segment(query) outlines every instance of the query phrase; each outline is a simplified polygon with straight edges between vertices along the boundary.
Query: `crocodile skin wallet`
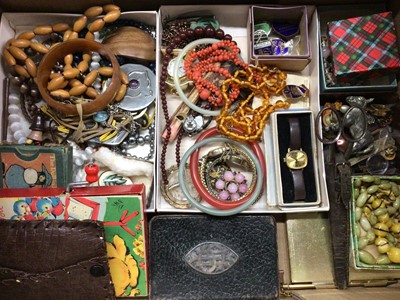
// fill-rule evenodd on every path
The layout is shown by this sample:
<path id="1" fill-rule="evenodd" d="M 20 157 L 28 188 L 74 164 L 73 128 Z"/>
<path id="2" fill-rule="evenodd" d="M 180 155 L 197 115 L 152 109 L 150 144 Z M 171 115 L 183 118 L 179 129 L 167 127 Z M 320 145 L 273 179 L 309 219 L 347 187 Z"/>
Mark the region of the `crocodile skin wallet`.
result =
<path id="1" fill-rule="evenodd" d="M 150 291 L 151 299 L 262 299 L 277 299 L 279 295 L 279 284 L 277 258 L 276 226 L 274 218 L 270 216 L 251 216 L 243 215 L 221 218 L 203 215 L 180 215 L 178 216 L 156 216 L 150 222 L 149 234 L 150 240 Z"/>
<path id="2" fill-rule="evenodd" d="M 115 299 L 107 260 L 103 225 L 96 221 L 68 221 L 50 220 L 34 221 L 0 220 L 0 295 L 1 300 L 30 299 Z"/>

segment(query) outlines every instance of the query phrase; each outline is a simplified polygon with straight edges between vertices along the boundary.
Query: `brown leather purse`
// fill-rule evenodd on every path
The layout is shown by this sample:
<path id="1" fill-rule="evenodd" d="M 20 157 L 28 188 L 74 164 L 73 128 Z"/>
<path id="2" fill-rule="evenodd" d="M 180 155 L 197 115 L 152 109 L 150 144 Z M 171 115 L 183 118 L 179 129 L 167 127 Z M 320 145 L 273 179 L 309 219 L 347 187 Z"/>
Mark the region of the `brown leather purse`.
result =
<path id="1" fill-rule="evenodd" d="M 103 225 L 99 221 L 52 220 L 32 221 L 0 220 L 0 299 L 114 299 L 114 293 L 108 268 Z"/>

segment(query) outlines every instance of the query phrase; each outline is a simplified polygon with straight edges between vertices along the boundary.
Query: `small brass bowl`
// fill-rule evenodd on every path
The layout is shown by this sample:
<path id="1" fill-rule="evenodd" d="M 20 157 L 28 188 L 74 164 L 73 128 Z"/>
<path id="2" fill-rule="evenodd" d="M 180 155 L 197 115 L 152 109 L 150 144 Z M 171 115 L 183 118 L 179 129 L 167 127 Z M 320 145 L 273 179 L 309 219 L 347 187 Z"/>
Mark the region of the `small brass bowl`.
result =
<path id="1" fill-rule="evenodd" d="M 43 58 L 39 65 L 37 76 L 35 79 L 40 93 L 47 104 L 57 111 L 66 115 L 78 115 L 78 111 L 76 105 L 63 103 L 53 98 L 50 94 L 47 88 L 48 83 L 50 80 L 50 75 L 53 68 L 58 61 L 63 61 L 65 56 L 72 53 L 81 52 L 96 52 L 106 57 L 111 63 L 113 68 L 113 72 L 111 78 L 111 82 L 107 89 L 93 100 L 84 102 L 82 105 L 83 115 L 89 115 L 99 111 L 111 103 L 115 96 L 121 85 L 121 77 L 119 64 L 115 56 L 108 47 L 97 42 L 84 39 L 73 39 L 61 43 L 51 48 L 47 54 Z"/>

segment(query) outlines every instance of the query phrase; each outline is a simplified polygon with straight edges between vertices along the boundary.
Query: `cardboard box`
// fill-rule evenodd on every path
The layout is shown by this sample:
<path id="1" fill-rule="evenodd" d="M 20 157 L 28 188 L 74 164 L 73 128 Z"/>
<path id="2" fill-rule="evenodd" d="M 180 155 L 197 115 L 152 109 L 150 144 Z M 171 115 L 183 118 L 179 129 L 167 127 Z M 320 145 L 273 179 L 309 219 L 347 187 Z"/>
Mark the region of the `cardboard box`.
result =
<path id="1" fill-rule="evenodd" d="M 311 60 L 311 55 L 308 30 L 309 26 L 309 15 L 311 16 L 315 8 L 311 6 L 253 6 L 250 8 L 249 19 L 249 26 L 250 48 L 249 53 L 250 61 L 254 63 L 273 65 L 283 70 L 294 71 L 300 71 L 304 69 Z M 298 44 L 294 49 L 298 49 L 298 53 L 287 55 L 276 55 L 258 54 L 254 40 L 255 26 L 263 22 L 267 22 L 271 24 L 275 22 L 293 24 L 299 26 L 299 39 Z"/>
<path id="2" fill-rule="evenodd" d="M 400 67 L 400 57 L 396 33 L 391 12 L 384 12 L 376 14 L 328 22 L 330 49 L 331 47 L 334 69 L 334 74 L 339 81 L 344 82 L 351 82 L 359 78 L 366 78 L 377 77 L 390 72 L 396 72 Z"/>
<path id="3" fill-rule="evenodd" d="M 146 218 L 144 210 L 145 194 L 144 184 L 112 187 L 91 187 L 77 188 L 66 194 L 64 189 L 49 188 L 45 189 L 8 189 L 0 191 L 0 207 L 2 212 L 0 219 L 27 220 L 49 220 L 53 219 L 62 220 L 97 220 L 103 222 L 107 247 L 108 262 L 116 296 L 128 296 L 143 297 L 148 296 L 148 288 L 147 233 Z"/>
<path id="4" fill-rule="evenodd" d="M 159 16 L 159 31 L 158 38 L 162 39 L 162 25 L 165 20 L 176 17 L 180 15 L 195 15 L 199 11 L 207 15 L 214 15 L 220 23 L 223 30 L 232 36 L 242 50 L 241 54 L 245 62 L 249 62 L 248 52 L 250 40 L 247 29 L 249 6 L 230 6 L 214 5 L 207 7 L 207 10 L 201 10 L 199 6 L 161 6 Z M 287 84 L 304 84 L 310 89 L 310 97 L 300 101 L 294 101 L 288 111 L 303 110 L 319 110 L 319 91 L 318 87 L 319 69 L 318 61 L 312 60 L 309 65 L 300 72 L 288 72 Z M 264 192 L 257 202 L 244 212 L 251 213 L 272 213 L 304 211 L 304 208 L 293 208 L 282 210 L 278 203 L 275 176 L 268 175 L 264 187 Z M 274 174 L 275 167 L 272 165 L 276 158 L 273 149 L 273 131 L 269 120 L 266 125 L 260 145 L 264 153 L 266 159 L 268 174 Z M 322 202 L 320 206 L 305 209 L 312 211 L 325 211 L 329 209 L 329 202 L 327 197 L 323 171 L 324 170 L 322 154 L 322 147 L 317 150 L 317 160 L 318 172 Z M 199 212 L 194 208 L 175 208 L 165 200 L 161 192 L 162 179 L 160 167 L 158 169 L 157 208 L 157 212 L 192 213 Z M 317 37 L 317 16 L 314 12 L 311 19 L 309 38 L 311 47 L 311 51 L 318 50 Z M 167 169 L 176 164 L 175 157 L 176 141 L 169 144 L 166 159 L 166 163 Z M 168 109 L 171 116 L 181 102 L 180 98 L 173 94 L 168 94 Z M 192 145 L 196 137 L 183 139 L 180 148 L 181 156 Z M 159 111 L 159 119 L 158 136 L 161 136 L 165 126 L 164 117 Z M 158 149 L 161 149 L 162 145 L 161 140 L 159 140 Z M 282 99 L 282 97 L 274 97 L 273 102 L 278 99 Z M 159 151 L 159 161 L 161 158 L 161 151 Z M 313 6 L 309 9 L 313 12 Z M 211 124 L 210 127 L 215 125 Z"/>
<path id="5" fill-rule="evenodd" d="M 364 6 L 352 5 L 318 6 L 319 26 L 319 45 L 320 72 L 320 90 L 321 94 L 326 94 L 340 92 L 340 93 L 363 92 L 371 91 L 369 92 L 394 91 L 397 87 L 397 80 L 396 75 L 392 72 L 385 74 L 380 74 L 381 76 L 377 77 L 367 78 L 351 84 L 350 82 L 341 83 L 336 80 L 334 85 L 327 82 L 326 67 L 327 62 L 323 55 L 321 39 L 328 40 L 328 30 L 327 25 L 330 21 L 354 17 L 360 15 L 369 15 L 380 11 L 384 11 L 386 7 L 384 3 L 375 3 Z M 331 60 L 328 56 L 329 66 L 332 66 Z M 333 70 L 330 70 L 332 74 L 333 77 Z"/>
<path id="6" fill-rule="evenodd" d="M 289 210 L 299 208 L 311 210 L 323 208 L 326 204 L 321 204 L 320 188 L 317 164 L 317 153 L 312 150 L 316 148 L 315 130 L 314 125 L 314 116 L 311 111 L 296 110 L 288 112 L 283 111 L 275 112 L 272 116 L 271 121 L 271 125 L 273 132 L 273 149 L 276 157 L 274 167 L 275 171 L 276 185 L 278 204 L 282 210 Z M 304 187 L 306 191 L 306 198 L 303 200 L 291 200 L 293 187 L 292 182 L 292 178 L 284 160 L 285 156 L 289 149 L 290 141 L 287 139 L 290 135 L 287 120 L 294 117 L 299 119 L 301 138 L 301 148 L 307 155 L 307 166 L 302 170 L 302 174 L 304 183 Z"/>
<path id="7" fill-rule="evenodd" d="M 74 22 L 80 15 L 74 14 L 64 14 L 58 13 L 54 14 L 48 13 L 8 13 L 4 12 L 1 17 L 0 30 L 0 45 L 4 46 L 7 41 L 22 32 L 31 30 L 37 26 L 47 24 L 55 24 L 63 22 L 72 25 Z M 120 19 L 132 20 L 150 25 L 155 27 L 157 24 L 157 11 L 131 11 L 129 12 L 123 12 L 120 17 Z M 150 198 L 149 204 L 147 208 L 148 211 L 155 211 L 155 194 L 153 190 L 155 186 L 151 183 L 147 185 L 148 189 L 146 193 Z M 2 91 L 6 88 L 4 80 L 9 73 L 8 67 L 3 63 L 0 67 L 0 90 Z M 7 131 L 7 142 L 17 143 L 18 141 L 14 136 L 12 132 L 8 126 Z M 21 124 L 26 127 L 29 127 L 29 122 L 25 119 L 21 110 L 14 112 L 16 114 L 21 118 Z M 4 116 L 8 119 L 8 108 L 4 105 L 0 105 L 0 116 Z M 11 84 L 10 87 L 10 93 L 18 94 L 19 90 Z M 7 122 L 0 122 L 0 132 L 5 129 Z M 143 147 L 143 156 L 148 154 L 146 147 Z M 153 164 L 152 176 L 155 176 L 155 170 L 156 166 Z M 3 103 L 6 103 L 6 99 L 2 98 Z M 154 156 L 152 162 L 154 163 L 155 157 Z M 157 142 L 155 139 L 155 146 Z"/>

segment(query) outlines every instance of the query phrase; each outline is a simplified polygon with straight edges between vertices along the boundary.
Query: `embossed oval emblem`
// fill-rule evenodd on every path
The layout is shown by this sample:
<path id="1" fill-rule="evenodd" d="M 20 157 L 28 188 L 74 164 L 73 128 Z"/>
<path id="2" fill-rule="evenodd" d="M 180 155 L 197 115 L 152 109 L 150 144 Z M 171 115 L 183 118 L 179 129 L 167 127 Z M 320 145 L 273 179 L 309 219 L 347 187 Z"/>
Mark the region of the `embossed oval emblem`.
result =
<path id="1" fill-rule="evenodd" d="M 219 274 L 224 272 L 230 269 L 237 261 L 239 257 L 232 249 L 221 243 L 217 242 L 205 242 L 196 246 L 192 249 L 185 255 L 184 259 L 192 268 L 201 273 L 209 275 Z"/>

